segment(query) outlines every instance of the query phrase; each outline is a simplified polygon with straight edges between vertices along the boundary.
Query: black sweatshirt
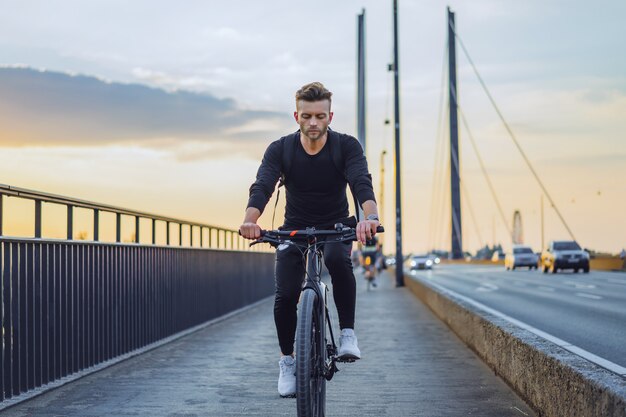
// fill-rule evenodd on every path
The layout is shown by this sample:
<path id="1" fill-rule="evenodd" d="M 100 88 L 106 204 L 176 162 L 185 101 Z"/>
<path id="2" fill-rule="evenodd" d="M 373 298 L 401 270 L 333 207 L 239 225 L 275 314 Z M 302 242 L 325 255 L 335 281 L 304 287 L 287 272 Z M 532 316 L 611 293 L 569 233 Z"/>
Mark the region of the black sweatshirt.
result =
<path id="1" fill-rule="evenodd" d="M 254 207 L 263 212 L 283 171 L 283 141 L 288 140 L 295 140 L 295 155 L 285 179 L 286 203 L 284 229 L 293 229 L 311 226 L 318 228 L 327 228 L 348 216 L 348 204 L 345 185 L 349 182 L 360 203 L 370 200 L 375 201 L 371 177 L 368 171 L 367 162 L 361 145 L 354 137 L 338 133 L 329 129 L 327 142 L 319 153 L 312 155 L 307 154 L 301 144 L 299 134 L 283 137 L 269 144 L 257 173 L 256 180 L 250 188 L 248 207 Z M 333 139 L 341 148 L 345 170 L 345 175 L 339 171 L 332 159 L 329 143 Z"/>

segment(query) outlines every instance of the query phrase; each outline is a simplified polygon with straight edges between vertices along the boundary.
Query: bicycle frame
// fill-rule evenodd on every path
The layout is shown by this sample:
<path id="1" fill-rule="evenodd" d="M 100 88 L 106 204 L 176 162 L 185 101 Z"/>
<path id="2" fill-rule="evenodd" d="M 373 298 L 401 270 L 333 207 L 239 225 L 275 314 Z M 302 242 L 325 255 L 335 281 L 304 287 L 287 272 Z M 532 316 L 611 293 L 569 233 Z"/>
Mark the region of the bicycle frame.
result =
<path id="1" fill-rule="evenodd" d="M 317 364 L 318 369 L 322 371 L 327 381 L 330 381 L 334 375 L 338 370 L 335 363 L 337 360 L 336 356 L 337 350 L 332 329 L 332 325 L 328 308 L 327 299 L 328 287 L 321 280 L 321 266 L 322 254 L 317 239 L 313 238 L 309 240 L 306 255 L 306 273 L 302 291 L 311 290 L 315 292 L 317 302 L 314 307 L 318 323 L 324 323 L 319 330 L 320 334 L 319 338 L 320 342 L 319 351 L 326 354 L 320 356 L 323 363 Z M 326 336 L 327 327 L 330 338 L 330 343 L 328 343 Z"/>

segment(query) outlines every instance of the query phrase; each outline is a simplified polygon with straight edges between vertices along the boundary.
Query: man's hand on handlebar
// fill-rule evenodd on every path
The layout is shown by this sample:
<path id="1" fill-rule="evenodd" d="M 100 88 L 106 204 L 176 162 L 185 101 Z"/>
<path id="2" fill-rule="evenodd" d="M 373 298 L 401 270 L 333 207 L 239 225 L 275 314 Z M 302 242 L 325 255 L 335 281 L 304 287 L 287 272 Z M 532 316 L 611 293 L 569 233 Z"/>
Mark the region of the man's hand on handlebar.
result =
<path id="1" fill-rule="evenodd" d="M 239 231 L 242 236 L 247 239 L 257 239 L 261 237 L 261 229 L 259 225 L 255 223 L 250 222 L 246 222 L 240 226 Z"/>
<path id="2" fill-rule="evenodd" d="M 376 233 L 377 228 L 380 224 L 380 222 L 376 220 L 363 220 L 358 223 L 356 229 L 356 235 L 357 239 L 360 243 L 365 244 L 367 240 L 371 239 Z"/>

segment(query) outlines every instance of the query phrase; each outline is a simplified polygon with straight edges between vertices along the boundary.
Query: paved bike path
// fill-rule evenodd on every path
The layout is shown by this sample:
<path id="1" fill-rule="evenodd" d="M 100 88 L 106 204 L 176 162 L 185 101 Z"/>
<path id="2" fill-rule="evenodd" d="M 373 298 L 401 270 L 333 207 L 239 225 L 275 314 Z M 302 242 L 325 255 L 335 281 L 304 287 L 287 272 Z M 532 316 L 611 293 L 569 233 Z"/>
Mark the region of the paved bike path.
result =
<path id="1" fill-rule="evenodd" d="M 2 416 L 250 416 L 296 416 L 295 399 L 281 399 L 276 392 L 278 349 L 273 320 L 272 301 L 268 300 L 249 310 L 154 350 L 83 378 L 2 412 Z M 363 279 L 358 277 L 357 319 L 356 328 L 363 359 L 353 364 L 339 364 L 340 371 L 328 385 L 327 416 L 394 416 L 454 417 L 467 416 L 498 417 L 536 415 L 479 358 L 468 349 L 425 307 L 407 289 L 395 289 L 389 276 L 384 276 L 379 279 L 379 288 L 366 293 Z"/>

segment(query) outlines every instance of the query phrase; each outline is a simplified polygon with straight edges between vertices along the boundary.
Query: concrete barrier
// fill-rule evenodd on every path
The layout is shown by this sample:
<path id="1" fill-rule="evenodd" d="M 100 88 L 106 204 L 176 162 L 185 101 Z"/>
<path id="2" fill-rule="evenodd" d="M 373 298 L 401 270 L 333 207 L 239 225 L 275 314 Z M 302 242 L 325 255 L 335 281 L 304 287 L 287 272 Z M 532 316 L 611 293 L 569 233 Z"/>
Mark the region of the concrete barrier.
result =
<path id="1" fill-rule="evenodd" d="M 541 416 L 553 417 L 591 417 L 595 416 L 610 417 L 626 417 L 626 378 L 609 371 L 495 315 L 487 312 L 423 278 L 405 275 L 406 286 L 443 321 L 504 380 Z"/>
<path id="2" fill-rule="evenodd" d="M 626 270 L 626 259 L 621 259 L 616 256 L 614 257 L 597 257 L 590 259 L 590 270 L 602 270 L 615 271 Z"/>
<path id="3" fill-rule="evenodd" d="M 617 256 L 610 257 L 604 256 L 602 257 L 597 257 L 590 259 L 590 269 L 593 270 L 616 271 L 626 271 L 626 259 L 621 259 Z M 493 261 L 489 260 L 469 260 L 460 259 L 456 260 L 448 259 L 441 259 L 441 262 L 445 264 L 479 265 L 490 265 L 494 266 L 497 265 L 504 266 L 504 260 Z"/>

